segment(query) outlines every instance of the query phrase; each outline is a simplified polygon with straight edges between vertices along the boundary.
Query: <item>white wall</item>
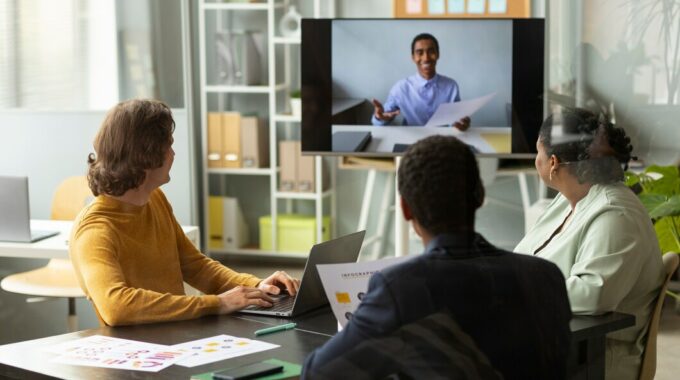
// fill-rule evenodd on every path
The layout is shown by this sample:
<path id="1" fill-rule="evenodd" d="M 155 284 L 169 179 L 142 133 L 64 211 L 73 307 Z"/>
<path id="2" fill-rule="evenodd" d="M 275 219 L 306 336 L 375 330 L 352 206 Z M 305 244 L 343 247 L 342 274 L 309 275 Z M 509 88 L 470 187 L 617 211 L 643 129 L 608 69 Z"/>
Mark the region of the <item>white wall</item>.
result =
<path id="1" fill-rule="evenodd" d="M 330 0 L 335 2 L 336 12 L 336 17 L 349 18 L 365 17 L 378 18 L 389 18 L 393 17 L 393 0 Z"/>
<path id="2" fill-rule="evenodd" d="M 680 66 L 677 61 L 680 51 L 680 20 L 677 16 L 680 6 L 677 2 L 614 0 L 552 0 L 547 3 L 547 15 L 550 27 L 549 45 L 550 89 L 568 97 L 574 96 L 578 106 L 590 106 L 598 104 L 613 114 L 617 125 L 623 127 L 631 138 L 635 154 L 650 164 L 666 164 L 677 163 L 680 158 L 680 100 L 678 92 L 673 93 L 667 82 L 669 76 L 680 75 Z M 664 58 L 669 52 L 676 65 L 664 66 Z M 670 40 L 666 41 L 660 28 L 664 25 L 668 26 Z M 667 12 L 668 18 L 663 19 L 663 5 L 671 7 L 675 13 Z"/>
<path id="3" fill-rule="evenodd" d="M 57 185 L 66 177 L 76 175 L 85 175 L 87 170 L 86 158 L 89 153 L 93 152 L 92 141 L 105 115 L 105 111 L 61 112 L 39 111 L 0 111 L 0 175 L 24 175 L 29 177 L 31 212 L 31 217 L 35 219 L 49 219 L 52 194 Z M 172 110 L 176 124 L 174 148 L 176 155 L 171 174 L 172 182 L 162 187 L 172 204 L 176 216 L 181 224 L 196 224 L 191 219 L 191 194 L 192 188 L 190 179 L 191 161 L 185 110 Z"/>

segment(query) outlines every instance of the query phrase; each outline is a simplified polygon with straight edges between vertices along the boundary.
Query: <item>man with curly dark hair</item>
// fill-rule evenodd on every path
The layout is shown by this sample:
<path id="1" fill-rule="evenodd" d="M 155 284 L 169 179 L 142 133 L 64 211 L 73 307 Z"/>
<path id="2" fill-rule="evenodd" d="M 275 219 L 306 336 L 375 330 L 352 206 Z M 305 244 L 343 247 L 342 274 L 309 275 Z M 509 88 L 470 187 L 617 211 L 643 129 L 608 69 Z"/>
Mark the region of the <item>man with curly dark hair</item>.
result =
<path id="1" fill-rule="evenodd" d="M 397 332 L 400 328 L 439 312 L 448 313 L 488 359 L 491 365 L 506 379 L 564 379 L 570 332 L 568 323 L 571 317 L 563 276 L 555 265 L 545 260 L 511 253 L 496 248 L 474 231 L 475 212 L 483 203 L 484 193 L 475 156 L 468 146 L 453 136 L 431 136 L 416 143 L 407 150 L 398 170 L 400 199 L 404 218 L 410 222 L 426 248 L 423 254 L 371 276 L 368 290 L 349 324 L 324 346 L 313 353 L 306 359 L 304 376 L 311 378 L 340 378 L 343 373 L 341 363 L 361 343 L 373 339 L 380 340 Z M 434 351 L 421 354 L 423 362 L 445 358 L 444 371 L 442 378 L 456 377 L 452 367 L 469 368 L 469 356 L 450 357 L 444 352 Z M 386 359 L 382 352 L 361 355 L 362 361 L 352 363 L 353 369 L 359 368 L 375 377 L 388 375 L 372 373 Z M 409 373 L 409 367 L 394 370 Z M 478 378 L 473 374 L 463 378 Z"/>
<path id="2" fill-rule="evenodd" d="M 203 255 L 186 236 L 174 216 L 171 206 L 159 187 L 170 181 L 169 173 L 174 159 L 173 138 L 174 123 L 170 108 L 158 100 L 128 100 L 120 103 L 109 111 L 94 141 L 95 153 L 88 156 L 89 171 L 88 176 L 89 185 L 96 199 L 77 216 L 71 235 L 69 251 L 80 285 L 93 304 L 101 323 L 112 326 L 191 319 L 208 314 L 229 313 L 251 305 L 271 306 L 272 298 L 267 294 L 278 294 L 283 287 L 293 295 L 297 292 L 299 281 L 282 272 L 276 272 L 263 280 L 249 274 L 238 273 Z M 187 296 L 184 291 L 184 281 L 203 292 L 203 296 Z"/>
<path id="3" fill-rule="evenodd" d="M 542 181 L 559 193 L 533 227 L 516 247 L 514 251 L 547 259 L 555 263 L 566 277 L 566 284 L 572 311 L 576 314 L 600 314 L 613 311 L 636 315 L 636 323 L 634 327 L 608 334 L 606 344 L 606 379 L 638 379 L 639 372 L 650 316 L 664 276 L 661 254 L 654 228 L 646 210 L 638 198 L 623 182 L 625 168 L 631 158 L 632 146 L 623 129 L 615 126 L 603 115 L 577 108 L 564 110 L 547 118 L 540 129 L 537 145 L 536 168 Z"/>

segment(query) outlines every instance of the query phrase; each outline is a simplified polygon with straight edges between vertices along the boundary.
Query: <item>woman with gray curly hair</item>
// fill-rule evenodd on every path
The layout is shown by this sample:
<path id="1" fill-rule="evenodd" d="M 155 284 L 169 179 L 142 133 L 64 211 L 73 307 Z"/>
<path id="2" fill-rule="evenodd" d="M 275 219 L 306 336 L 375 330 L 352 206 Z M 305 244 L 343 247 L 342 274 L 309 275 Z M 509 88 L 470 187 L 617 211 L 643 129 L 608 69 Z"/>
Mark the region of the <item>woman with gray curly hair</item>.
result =
<path id="1" fill-rule="evenodd" d="M 576 314 L 600 314 L 613 311 L 636 315 L 636 326 L 607 335 L 606 379 L 637 379 L 651 311 L 664 277 L 660 250 L 652 223 L 644 207 L 634 193 L 623 184 L 624 172 L 631 157 L 632 147 L 622 128 L 615 127 L 606 117 L 581 109 L 566 109 L 561 114 L 549 116 L 542 125 L 537 143 L 536 168 L 541 179 L 546 185 L 559 193 L 533 227 L 515 248 L 515 252 L 534 255 L 555 262 L 565 277 L 572 312 Z"/>

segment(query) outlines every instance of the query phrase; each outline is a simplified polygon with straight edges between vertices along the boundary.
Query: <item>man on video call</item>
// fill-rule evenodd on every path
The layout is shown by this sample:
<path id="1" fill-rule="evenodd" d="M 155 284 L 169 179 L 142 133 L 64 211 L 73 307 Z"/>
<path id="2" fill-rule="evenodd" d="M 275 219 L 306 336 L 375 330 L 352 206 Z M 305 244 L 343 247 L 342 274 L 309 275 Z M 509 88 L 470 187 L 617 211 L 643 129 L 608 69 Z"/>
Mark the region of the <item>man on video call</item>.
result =
<path id="1" fill-rule="evenodd" d="M 414 37 L 411 44 L 412 59 L 417 68 L 417 73 L 399 81 L 392 87 L 384 105 L 377 100 L 373 98 L 374 112 L 371 120 L 373 125 L 387 125 L 398 115 L 403 115 L 403 125 L 422 126 L 426 124 L 440 104 L 460 101 L 459 87 L 456 81 L 448 77 L 436 73 L 436 64 L 439 57 L 439 45 L 437 39 L 429 33 L 421 33 Z M 471 117 L 467 116 L 455 122 L 452 125 L 462 131 L 467 130 L 470 126 Z"/>

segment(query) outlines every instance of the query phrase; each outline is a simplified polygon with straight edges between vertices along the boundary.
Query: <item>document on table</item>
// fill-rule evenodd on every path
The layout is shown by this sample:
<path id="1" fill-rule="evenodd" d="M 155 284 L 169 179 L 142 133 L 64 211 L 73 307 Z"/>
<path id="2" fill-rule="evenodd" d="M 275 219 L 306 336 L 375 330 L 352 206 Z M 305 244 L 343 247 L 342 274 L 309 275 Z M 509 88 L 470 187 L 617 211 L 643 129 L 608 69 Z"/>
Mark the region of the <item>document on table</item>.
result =
<path id="1" fill-rule="evenodd" d="M 491 154 L 498 153 L 481 135 L 477 130 L 473 127 L 464 132 L 459 133 L 454 135 L 463 142 L 467 144 L 473 148 L 473 152 L 477 153 L 486 154 Z"/>
<path id="2" fill-rule="evenodd" d="M 178 351 L 191 354 L 191 356 L 185 358 L 175 363 L 178 365 L 188 367 L 193 367 L 204 364 L 236 357 L 280 347 L 278 345 L 256 340 L 225 335 L 219 335 L 212 337 L 179 344 L 169 347 L 174 351 Z"/>
<path id="3" fill-rule="evenodd" d="M 157 372 L 173 364 L 190 367 L 280 347 L 276 345 L 260 341 L 226 335 L 221 335 L 183 343 L 171 346 L 154 344 L 110 337 L 96 335 L 85 338 L 66 342 L 45 348 L 45 351 L 60 355 L 50 360 L 56 363 L 153 372 Z"/>
<path id="4" fill-rule="evenodd" d="M 402 257 L 390 258 L 367 262 L 346 263 L 338 264 L 318 264 L 317 268 L 324 290 L 329 301 L 333 312 L 340 325 L 344 328 L 358 306 L 368 289 L 368 285 L 369 279 L 372 274 L 385 268 L 403 262 L 413 257 L 411 256 L 404 256 Z"/>
<path id="5" fill-rule="evenodd" d="M 478 110 L 488 103 L 496 94 L 496 92 L 483 96 L 477 98 L 450 103 L 444 103 L 440 104 L 435 112 L 424 126 L 433 126 L 450 125 L 463 118 L 464 117 L 473 115 Z"/>
<path id="6" fill-rule="evenodd" d="M 60 355 L 50 360 L 57 363 L 119 369 L 153 372 L 157 372 L 193 354 L 187 352 L 176 350 L 167 346 L 97 335 L 70 341 L 47 347 L 46 351 Z"/>

